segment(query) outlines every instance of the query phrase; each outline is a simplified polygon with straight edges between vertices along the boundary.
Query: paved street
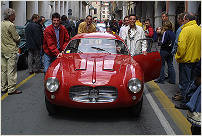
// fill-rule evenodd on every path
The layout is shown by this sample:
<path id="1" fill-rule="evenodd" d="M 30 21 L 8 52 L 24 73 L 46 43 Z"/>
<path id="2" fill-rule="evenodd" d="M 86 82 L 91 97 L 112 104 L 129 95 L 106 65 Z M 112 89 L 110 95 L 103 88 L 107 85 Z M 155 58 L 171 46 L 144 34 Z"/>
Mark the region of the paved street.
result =
<path id="1" fill-rule="evenodd" d="M 82 135 L 132 135 L 164 135 L 172 133 L 177 135 L 181 134 L 188 133 L 188 130 L 181 130 L 185 128 L 180 128 L 179 122 L 175 121 L 176 118 L 171 116 L 172 111 L 176 112 L 176 110 L 180 113 L 177 118 L 179 118 L 186 123 L 184 116 L 186 112 L 182 112 L 174 108 L 175 107 L 171 108 L 170 113 L 162 104 L 167 100 L 162 101 L 159 99 L 157 94 L 158 90 L 152 90 L 152 82 L 147 83 L 145 86 L 143 106 L 141 116 L 137 118 L 132 117 L 128 114 L 126 109 L 93 111 L 95 110 L 85 110 L 67 109 L 61 108 L 60 112 L 57 116 L 53 117 L 49 116 L 46 110 L 44 99 L 43 84 L 43 74 L 32 75 L 30 79 L 26 78 L 31 76 L 27 74 L 29 72 L 25 70 L 18 72 L 18 76 L 19 84 L 22 80 L 24 83 L 18 88 L 24 92 L 19 95 L 7 96 L 3 97 L 2 104 L 1 129 L 2 135 L 52 135 L 50 134 L 59 135 L 75 135 L 73 134 Z M 167 84 L 161 85 L 159 84 L 161 93 L 166 94 L 168 101 L 172 102 L 170 98 L 174 93 L 174 91 L 177 87 L 177 85 L 172 85 L 165 83 Z M 180 114 L 184 117 L 179 116 Z"/>

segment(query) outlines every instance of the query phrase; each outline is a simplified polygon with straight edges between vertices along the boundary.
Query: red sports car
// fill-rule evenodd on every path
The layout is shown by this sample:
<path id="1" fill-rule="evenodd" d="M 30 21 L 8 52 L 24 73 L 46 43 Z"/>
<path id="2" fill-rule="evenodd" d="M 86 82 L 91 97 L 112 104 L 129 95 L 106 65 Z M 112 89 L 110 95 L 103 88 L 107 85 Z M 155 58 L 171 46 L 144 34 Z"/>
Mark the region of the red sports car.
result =
<path id="1" fill-rule="evenodd" d="M 49 67 L 46 73 L 44 82 L 45 88 L 45 97 L 46 107 L 49 115 L 54 115 L 57 111 L 57 106 L 61 106 L 73 108 L 90 109 L 130 108 L 132 113 L 137 116 L 140 114 L 142 108 L 143 96 L 144 83 L 159 77 L 161 66 L 161 58 L 158 51 L 149 52 L 147 55 L 140 54 L 135 56 L 131 56 L 125 43 L 119 36 L 101 32 L 97 32 L 93 33 L 79 34 L 72 38 L 68 44 L 61 58 L 56 59 Z"/>

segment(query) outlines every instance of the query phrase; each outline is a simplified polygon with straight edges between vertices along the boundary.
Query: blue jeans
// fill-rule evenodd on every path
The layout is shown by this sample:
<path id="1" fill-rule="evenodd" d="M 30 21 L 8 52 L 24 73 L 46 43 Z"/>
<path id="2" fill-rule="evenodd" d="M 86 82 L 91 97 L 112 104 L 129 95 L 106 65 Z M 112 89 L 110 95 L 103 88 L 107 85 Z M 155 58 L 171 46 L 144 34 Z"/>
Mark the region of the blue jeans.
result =
<path id="1" fill-rule="evenodd" d="M 48 56 L 45 52 L 44 55 L 44 71 L 45 73 L 48 69 L 48 68 L 52 62 L 56 59 L 56 57 L 52 57 Z"/>
<path id="2" fill-rule="evenodd" d="M 164 50 L 160 50 L 160 54 L 162 59 L 162 65 L 160 75 L 159 80 L 164 81 L 165 79 L 165 72 L 164 74 L 165 68 L 165 62 L 167 63 L 168 67 L 168 74 L 169 82 L 171 83 L 175 83 L 176 79 L 175 70 L 174 71 L 173 60 L 173 55 L 171 55 L 168 51 Z"/>
<path id="3" fill-rule="evenodd" d="M 192 71 L 194 67 L 196 64 L 197 63 L 179 63 L 179 86 L 182 97 L 185 97 L 187 93 L 186 90 L 187 92 L 187 87 L 190 85 L 188 84 L 192 82 L 190 81 L 193 81 L 193 77 L 191 76 L 193 76 L 192 72 L 194 71 Z"/>

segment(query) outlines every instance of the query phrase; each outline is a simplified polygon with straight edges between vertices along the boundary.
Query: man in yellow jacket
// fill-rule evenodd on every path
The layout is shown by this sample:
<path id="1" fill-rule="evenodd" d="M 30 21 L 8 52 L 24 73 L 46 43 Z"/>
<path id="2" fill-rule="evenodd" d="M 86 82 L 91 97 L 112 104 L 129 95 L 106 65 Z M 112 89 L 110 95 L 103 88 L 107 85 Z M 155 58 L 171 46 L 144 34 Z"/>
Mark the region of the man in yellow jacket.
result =
<path id="1" fill-rule="evenodd" d="M 182 86 L 180 86 L 180 90 L 181 94 L 180 98 L 177 100 L 182 100 L 180 101 L 185 102 L 186 90 L 189 84 L 193 79 L 192 74 L 193 69 L 197 62 L 200 60 L 201 56 L 201 30 L 200 26 L 198 26 L 195 20 L 195 16 L 189 13 L 186 13 L 184 17 L 184 25 L 182 26 L 182 30 L 179 36 L 178 41 L 178 47 L 177 52 L 175 58 L 176 60 L 179 64 L 179 81 L 183 82 L 182 83 Z"/>
<path id="2" fill-rule="evenodd" d="M 85 33 L 89 33 L 96 32 L 96 27 L 92 22 L 92 16 L 90 15 L 89 14 L 86 18 L 86 20 L 80 24 L 79 25 L 78 30 L 78 34 Z"/>
<path id="3" fill-rule="evenodd" d="M 140 21 L 140 17 L 138 16 L 136 16 L 136 20 L 135 24 L 141 27 L 143 27 L 143 25 Z"/>

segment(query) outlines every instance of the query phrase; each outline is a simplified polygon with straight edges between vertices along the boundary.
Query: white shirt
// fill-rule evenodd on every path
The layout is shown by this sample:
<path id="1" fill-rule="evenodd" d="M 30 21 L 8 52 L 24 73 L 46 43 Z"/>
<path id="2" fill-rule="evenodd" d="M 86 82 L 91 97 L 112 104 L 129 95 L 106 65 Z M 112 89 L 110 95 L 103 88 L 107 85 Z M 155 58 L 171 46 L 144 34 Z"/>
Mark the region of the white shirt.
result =
<path id="1" fill-rule="evenodd" d="M 129 35 L 128 31 L 130 28 L 130 26 L 128 26 L 124 29 L 123 30 L 121 36 L 124 41 L 125 41 L 132 56 L 134 56 L 134 55 L 142 53 L 142 51 L 146 51 L 147 49 L 147 47 L 146 40 L 143 40 L 139 41 L 136 43 L 137 40 L 141 39 L 145 39 L 145 35 L 144 31 L 142 27 L 136 25 L 136 29 L 132 28 L 134 29 L 131 29 L 130 38 Z"/>
<path id="2" fill-rule="evenodd" d="M 124 28 L 125 30 L 127 27 L 128 26 L 124 25 L 120 28 L 119 35 L 121 38 L 123 35 Z"/>

